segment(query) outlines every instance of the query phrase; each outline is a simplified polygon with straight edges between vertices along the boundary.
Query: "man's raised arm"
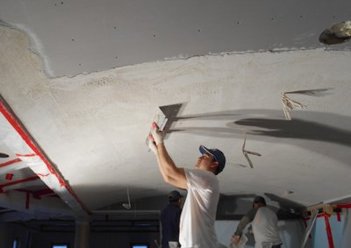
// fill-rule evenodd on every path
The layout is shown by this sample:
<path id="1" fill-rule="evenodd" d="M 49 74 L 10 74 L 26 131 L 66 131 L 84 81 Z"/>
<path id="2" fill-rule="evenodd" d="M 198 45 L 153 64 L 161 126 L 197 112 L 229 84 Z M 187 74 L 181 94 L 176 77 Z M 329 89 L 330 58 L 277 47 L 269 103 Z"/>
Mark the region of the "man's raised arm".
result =
<path id="1" fill-rule="evenodd" d="M 153 123 L 152 126 L 151 133 L 149 137 L 149 146 L 156 156 L 160 171 L 164 181 L 176 187 L 186 189 L 187 187 L 187 183 L 184 168 L 180 168 L 176 166 L 174 162 L 170 156 L 163 142 L 163 137 L 156 123 Z"/>

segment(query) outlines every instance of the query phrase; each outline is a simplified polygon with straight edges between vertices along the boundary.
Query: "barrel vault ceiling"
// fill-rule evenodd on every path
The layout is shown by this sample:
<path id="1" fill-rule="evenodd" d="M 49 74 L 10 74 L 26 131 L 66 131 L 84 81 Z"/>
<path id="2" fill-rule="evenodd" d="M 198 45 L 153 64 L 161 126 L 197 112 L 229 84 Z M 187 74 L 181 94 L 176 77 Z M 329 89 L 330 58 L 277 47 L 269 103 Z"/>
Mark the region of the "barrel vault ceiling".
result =
<path id="1" fill-rule="evenodd" d="M 0 92 L 1 96 L 0 135 L 0 203 L 2 214 L 14 210 L 43 214 L 74 212 L 83 215 L 92 211 L 126 205 L 130 201 L 134 210 L 144 210 L 144 204 L 136 204 L 137 200 L 164 195 L 173 188 L 162 181 L 154 156 L 148 149 L 145 142 L 152 121 L 168 116 L 166 144 L 176 164 L 191 169 L 199 155 L 198 146 L 219 147 L 227 156 L 227 166 L 219 177 L 222 195 L 235 196 L 265 193 L 307 206 L 323 202 L 349 200 L 351 184 L 351 44 L 346 38 L 336 44 L 325 44 L 320 41 L 321 33 L 335 24 L 350 20 L 351 2 L 346 0 L 276 1 L 230 1 L 192 0 L 188 1 L 82 0 L 73 1 L 41 0 L 36 1 L 0 0 Z"/>

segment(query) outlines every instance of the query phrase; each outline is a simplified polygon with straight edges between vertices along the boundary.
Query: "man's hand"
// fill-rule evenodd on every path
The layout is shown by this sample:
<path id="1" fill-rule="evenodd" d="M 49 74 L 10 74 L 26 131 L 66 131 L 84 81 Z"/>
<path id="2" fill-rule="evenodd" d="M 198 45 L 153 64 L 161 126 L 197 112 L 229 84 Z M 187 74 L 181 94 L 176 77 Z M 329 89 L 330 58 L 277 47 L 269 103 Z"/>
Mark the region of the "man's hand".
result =
<path id="1" fill-rule="evenodd" d="M 151 134 L 156 145 L 156 146 L 162 143 L 163 143 L 163 137 L 162 133 L 159 129 L 158 125 L 154 122 L 152 124 L 151 130 Z"/>
<path id="2" fill-rule="evenodd" d="M 237 245 L 239 244 L 240 240 L 240 236 L 238 235 L 233 235 L 231 238 L 231 243 Z"/>
<path id="3" fill-rule="evenodd" d="M 159 129 L 158 125 L 154 122 L 152 124 L 150 133 L 148 137 L 148 145 L 151 151 L 155 154 L 157 154 L 157 145 L 163 143 L 163 138 L 162 133 Z"/>
<path id="4" fill-rule="evenodd" d="M 157 153 L 157 149 L 156 144 L 152 135 L 150 134 L 149 133 L 148 140 L 148 146 L 151 151 L 156 155 Z"/>

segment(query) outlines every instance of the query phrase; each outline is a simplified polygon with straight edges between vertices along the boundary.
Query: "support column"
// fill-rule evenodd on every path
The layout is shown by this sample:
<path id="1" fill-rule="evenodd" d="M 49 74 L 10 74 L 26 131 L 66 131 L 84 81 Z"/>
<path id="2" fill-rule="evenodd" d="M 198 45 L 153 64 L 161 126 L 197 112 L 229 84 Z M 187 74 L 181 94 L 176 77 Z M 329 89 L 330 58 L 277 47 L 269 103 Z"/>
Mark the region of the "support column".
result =
<path id="1" fill-rule="evenodd" d="M 90 238 L 90 223 L 89 221 L 85 221 L 77 220 L 75 224 L 75 241 L 74 248 L 89 248 Z"/>
<path id="2" fill-rule="evenodd" d="M 8 224 L 6 223 L 0 223 L 0 248 L 10 247 L 9 246 L 10 242 L 9 241 L 10 238 Z"/>

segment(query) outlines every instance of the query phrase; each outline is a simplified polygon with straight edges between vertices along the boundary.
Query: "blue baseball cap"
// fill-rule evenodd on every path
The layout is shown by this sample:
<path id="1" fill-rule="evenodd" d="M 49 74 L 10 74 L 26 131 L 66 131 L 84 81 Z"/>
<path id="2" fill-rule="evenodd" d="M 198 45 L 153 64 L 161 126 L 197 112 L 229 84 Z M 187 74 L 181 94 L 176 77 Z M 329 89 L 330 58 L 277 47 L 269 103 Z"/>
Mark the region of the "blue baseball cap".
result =
<path id="1" fill-rule="evenodd" d="M 214 148 L 210 149 L 202 145 L 200 145 L 199 150 L 201 154 L 203 154 L 207 153 L 213 156 L 214 160 L 219 163 L 218 164 L 217 170 L 215 174 L 217 175 L 218 174 L 224 169 L 226 161 L 225 154 L 224 156 L 223 152 L 218 149 Z"/>

